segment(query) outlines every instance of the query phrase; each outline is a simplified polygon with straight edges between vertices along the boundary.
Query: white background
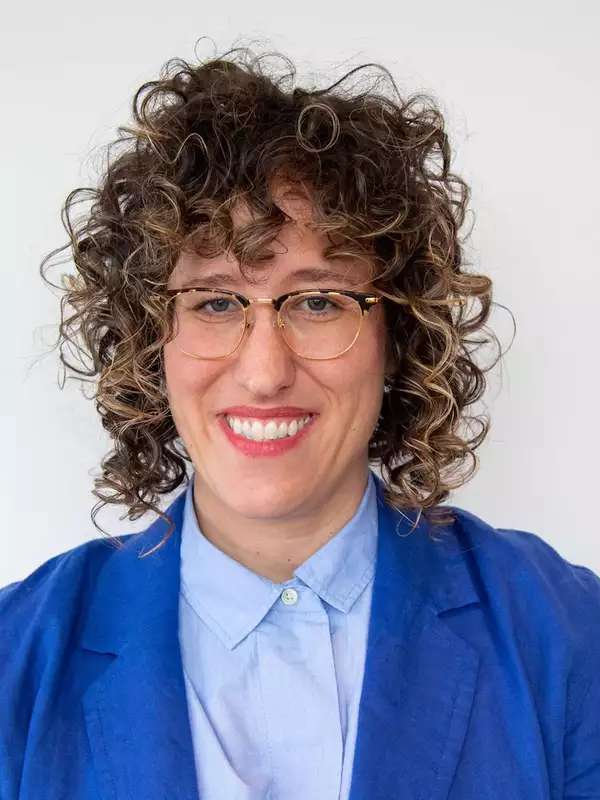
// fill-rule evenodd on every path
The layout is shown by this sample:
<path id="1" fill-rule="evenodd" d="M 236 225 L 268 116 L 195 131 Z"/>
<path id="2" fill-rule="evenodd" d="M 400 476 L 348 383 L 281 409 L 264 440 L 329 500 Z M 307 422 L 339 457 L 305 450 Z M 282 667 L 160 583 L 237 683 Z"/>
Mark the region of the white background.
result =
<path id="1" fill-rule="evenodd" d="M 58 213 L 69 190 L 92 182 L 99 148 L 114 137 L 116 126 L 129 120 L 130 97 L 142 82 L 157 77 L 161 64 L 173 55 L 194 59 L 194 43 L 200 36 L 211 36 L 220 52 L 237 43 L 257 42 L 257 48 L 281 50 L 296 62 L 300 76 L 336 75 L 362 62 L 379 61 L 390 68 L 402 92 L 426 91 L 441 103 L 455 148 L 454 167 L 472 184 L 475 225 L 467 254 L 473 269 L 488 273 L 495 282 L 495 301 L 509 307 L 517 319 L 517 337 L 502 366 L 491 375 L 485 406 L 492 417 L 492 432 L 478 452 L 482 463 L 474 479 L 447 499 L 498 526 L 535 531 L 569 560 L 600 572 L 600 524 L 597 518 L 598 434 L 599 204 L 600 83 L 597 44 L 600 32 L 597 1 L 493 3 L 470 0 L 352 4 L 313 2 L 285 3 L 114 2 L 90 4 L 57 0 L 49 4 L 13 4 L 3 14 L 0 54 L 2 85 L 1 163 L 2 189 L 1 323 L 3 367 L 0 409 L 2 511 L 0 585 L 19 579 L 50 557 L 98 535 L 90 520 L 92 477 L 110 444 L 93 407 L 72 381 L 59 391 L 57 354 L 43 355 L 56 334 L 59 302 L 38 277 L 41 256 L 66 241 Z M 119 520 L 125 508 L 102 511 L 97 522 L 115 534 L 145 528 L 153 519 Z M 512 331 L 509 316 L 500 308 L 490 321 L 506 346 Z M 67 265 L 49 273 L 53 279 L 71 268 Z"/>

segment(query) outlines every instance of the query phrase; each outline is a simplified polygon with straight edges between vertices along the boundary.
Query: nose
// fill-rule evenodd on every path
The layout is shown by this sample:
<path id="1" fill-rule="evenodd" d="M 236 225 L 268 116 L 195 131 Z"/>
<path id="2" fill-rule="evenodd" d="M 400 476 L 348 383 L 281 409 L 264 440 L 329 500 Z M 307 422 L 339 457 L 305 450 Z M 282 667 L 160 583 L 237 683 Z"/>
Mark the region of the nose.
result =
<path id="1" fill-rule="evenodd" d="M 233 366 L 234 376 L 238 384 L 245 389 L 248 396 L 257 398 L 262 397 L 266 398 L 273 397 L 292 384 L 295 372 L 295 356 L 283 339 L 277 325 L 277 313 L 272 307 L 261 307 L 254 305 L 249 311 L 247 318 L 248 327 L 243 340 L 238 349 L 233 355 L 235 361 Z"/>

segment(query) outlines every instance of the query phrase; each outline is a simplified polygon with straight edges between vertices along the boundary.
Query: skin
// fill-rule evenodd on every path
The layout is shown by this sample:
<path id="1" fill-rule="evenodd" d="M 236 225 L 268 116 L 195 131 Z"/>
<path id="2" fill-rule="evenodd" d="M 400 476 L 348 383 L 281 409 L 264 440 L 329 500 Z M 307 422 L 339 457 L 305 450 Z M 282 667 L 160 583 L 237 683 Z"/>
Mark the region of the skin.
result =
<path id="1" fill-rule="evenodd" d="M 386 362 L 384 311 L 380 303 L 368 313 L 355 345 L 338 359 L 311 362 L 292 353 L 273 324 L 274 310 L 261 305 L 250 310 L 252 326 L 238 350 L 222 361 L 194 359 L 178 350 L 173 341 L 164 346 L 166 388 L 173 419 L 195 468 L 194 495 L 195 512 L 203 535 L 222 551 L 255 572 L 279 584 L 292 578 L 294 570 L 335 535 L 354 516 L 368 482 L 368 443 L 377 422 L 381 406 Z M 287 279 L 290 272 L 303 266 L 330 265 L 322 256 L 327 237 L 306 227 L 311 213 L 308 203 L 282 191 L 278 203 L 293 219 L 282 228 L 272 261 L 260 267 L 260 284 L 243 280 L 237 262 L 225 254 L 209 260 L 187 253 L 182 254 L 170 278 L 169 287 L 178 288 L 188 279 L 224 269 L 239 280 L 238 290 L 249 297 L 275 297 L 289 290 L 316 288 Z M 291 405 L 319 412 L 311 431 L 296 448 L 276 457 L 248 457 L 234 448 L 218 425 L 217 412 L 232 405 L 276 406 Z M 339 287 L 370 291 L 369 265 L 357 260 L 334 262 L 340 273 Z M 246 221 L 242 209 L 233 216 L 236 225 Z"/>

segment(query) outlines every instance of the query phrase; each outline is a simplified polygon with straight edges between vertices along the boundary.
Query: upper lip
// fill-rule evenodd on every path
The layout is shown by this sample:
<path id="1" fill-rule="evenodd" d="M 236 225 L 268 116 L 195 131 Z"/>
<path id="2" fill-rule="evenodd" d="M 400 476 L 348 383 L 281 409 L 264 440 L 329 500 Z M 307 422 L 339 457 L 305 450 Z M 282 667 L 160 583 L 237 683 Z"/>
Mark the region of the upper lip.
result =
<path id="1" fill-rule="evenodd" d="M 299 418 L 307 415 L 317 413 L 307 409 L 291 406 L 284 406 L 269 408 L 262 408 L 242 405 L 244 406 L 236 406 L 223 409 L 220 413 L 226 415 L 240 417 L 248 417 L 264 419 L 267 418 L 277 418 L 284 417 Z"/>

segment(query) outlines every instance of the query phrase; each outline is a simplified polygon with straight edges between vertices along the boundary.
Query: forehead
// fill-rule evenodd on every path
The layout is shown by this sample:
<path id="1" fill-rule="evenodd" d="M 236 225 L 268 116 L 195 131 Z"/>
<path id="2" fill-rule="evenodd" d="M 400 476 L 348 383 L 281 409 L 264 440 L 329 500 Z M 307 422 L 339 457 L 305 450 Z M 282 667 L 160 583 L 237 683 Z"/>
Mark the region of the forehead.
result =
<path id="1" fill-rule="evenodd" d="M 244 265 L 243 275 L 236 257 L 229 253 L 223 253 L 213 258 L 204 258 L 188 250 L 181 253 L 169 282 L 170 287 L 183 288 L 192 285 L 243 287 L 249 285 L 271 283 L 284 291 L 299 282 L 322 286 L 366 287 L 373 276 L 372 264 L 367 260 L 350 254 L 325 257 L 325 250 L 332 244 L 325 234 L 309 227 L 314 215 L 309 199 L 293 191 L 275 196 L 277 204 L 289 218 L 270 245 L 273 255 L 257 264 Z M 248 207 L 238 204 L 232 211 L 231 215 L 235 229 L 253 225 L 253 217 Z"/>

